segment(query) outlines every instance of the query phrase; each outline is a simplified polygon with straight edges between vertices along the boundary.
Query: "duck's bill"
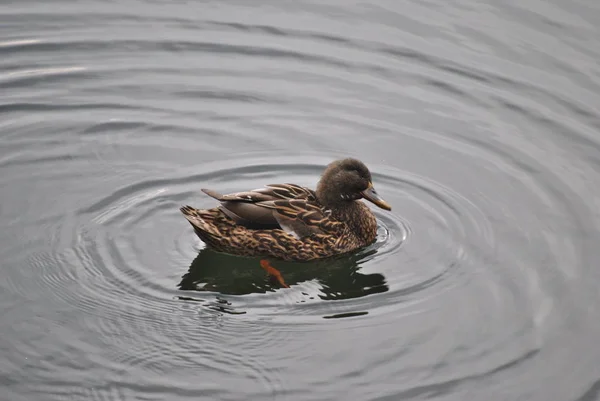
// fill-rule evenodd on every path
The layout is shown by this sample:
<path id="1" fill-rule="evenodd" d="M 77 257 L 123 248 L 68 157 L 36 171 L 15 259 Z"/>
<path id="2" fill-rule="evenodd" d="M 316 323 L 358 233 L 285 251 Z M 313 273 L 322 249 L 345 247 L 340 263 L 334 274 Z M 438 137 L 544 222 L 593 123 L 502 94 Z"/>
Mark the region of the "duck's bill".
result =
<path id="1" fill-rule="evenodd" d="M 367 200 L 373 203 L 382 209 L 390 211 L 391 210 L 391 206 L 382 198 L 378 195 L 372 184 L 369 184 L 369 187 L 365 190 L 361 192 L 362 196 Z"/>

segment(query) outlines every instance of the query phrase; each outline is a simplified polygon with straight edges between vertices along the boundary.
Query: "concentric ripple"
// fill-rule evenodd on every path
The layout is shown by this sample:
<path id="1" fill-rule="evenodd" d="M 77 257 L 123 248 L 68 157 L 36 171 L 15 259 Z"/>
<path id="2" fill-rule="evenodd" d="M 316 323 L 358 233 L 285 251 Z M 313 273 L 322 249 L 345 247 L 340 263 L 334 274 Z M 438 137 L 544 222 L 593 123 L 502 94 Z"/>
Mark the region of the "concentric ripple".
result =
<path id="1" fill-rule="evenodd" d="M 238 2 L 168 3 L 128 0 L 108 5 L 100 2 L 13 2 L 0 6 L 0 130 L 4 144 L 0 149 L 0 253 L 4 273 L 0 293 L 0 382 L 3 396 L 12 401 L 44 399 L 127 400 L 131 399 L 320 400 L 512 399 L 589 401 L 598 396 L 600 320 L 595 307 L 600 301 L 598 264 L 600 235 L 599 112 L 599 7 L 583 2 L 360 2 Z M 326 163 L 346 155 L 360 158 L 371 168 L 377 189 L 394 208 L 389 212 L 374 208 L 379 223 L 377 242 L 353 255 L 305 264 L 274 262 L 291 288 L 283 288 L 267 277 L 257 261 L 208 251 L 178 210 L 183 203 L 206 208 L 215 204 L 199 188 L 230 192 L 284 181 L 314 187 Z"/>

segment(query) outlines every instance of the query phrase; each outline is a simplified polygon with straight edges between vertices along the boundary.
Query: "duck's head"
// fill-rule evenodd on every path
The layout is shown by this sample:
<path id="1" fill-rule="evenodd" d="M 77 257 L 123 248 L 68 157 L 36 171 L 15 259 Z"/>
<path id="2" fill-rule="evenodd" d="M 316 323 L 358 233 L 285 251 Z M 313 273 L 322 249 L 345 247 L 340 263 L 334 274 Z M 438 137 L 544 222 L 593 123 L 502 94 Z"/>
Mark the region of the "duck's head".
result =
<path id="1" fill-rule="evenodd" d="M 318 184 L 316 193 L 319 200 L 324 206 L 331 208 L 340 208 L 346 206 L 351 202 L 363 198 L 373 203 L 384 210 L 391 210 L 391 206 L 378 195 L 373 185 L 370 171 L 360 160 L 350 158 L 334 161 L 327 166 Z"/>

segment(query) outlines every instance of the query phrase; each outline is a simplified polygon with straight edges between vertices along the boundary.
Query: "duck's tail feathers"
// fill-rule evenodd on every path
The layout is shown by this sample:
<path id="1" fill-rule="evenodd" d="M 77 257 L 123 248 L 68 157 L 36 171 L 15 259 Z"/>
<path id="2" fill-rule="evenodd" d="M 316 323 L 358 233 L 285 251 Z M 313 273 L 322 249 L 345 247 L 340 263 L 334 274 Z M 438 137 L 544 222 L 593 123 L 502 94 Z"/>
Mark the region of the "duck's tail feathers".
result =
<path id="1" fill-rule="evenodd" d="M 219 233 L 215 226 L 211 222 L 212 219 L 209 213 L 203 213 L 203 211 L 192 207 L 188 205 L 180 207 L 180 210 L 184 216 L 193 227 L 197 234 L 203 239 L 206 237 L 214 237 L 219 235 Z"/>

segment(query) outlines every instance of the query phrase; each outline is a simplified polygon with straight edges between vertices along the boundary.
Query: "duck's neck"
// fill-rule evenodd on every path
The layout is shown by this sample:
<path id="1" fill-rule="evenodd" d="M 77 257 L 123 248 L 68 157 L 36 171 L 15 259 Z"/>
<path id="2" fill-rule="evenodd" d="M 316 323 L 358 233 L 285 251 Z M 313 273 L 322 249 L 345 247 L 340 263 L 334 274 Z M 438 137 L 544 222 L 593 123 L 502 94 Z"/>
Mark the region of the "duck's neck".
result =
<path id="1" fill-rule="evenodd" d="M 375 217 L 371 210 L 362 201 L 350 201 L 332 209 L 332 216 L 338 220 L 346 223 L 354 234 L 363 244 L 363 246 L 372 243 L 375 239 L 377 235 L 377 222 Z"/>

